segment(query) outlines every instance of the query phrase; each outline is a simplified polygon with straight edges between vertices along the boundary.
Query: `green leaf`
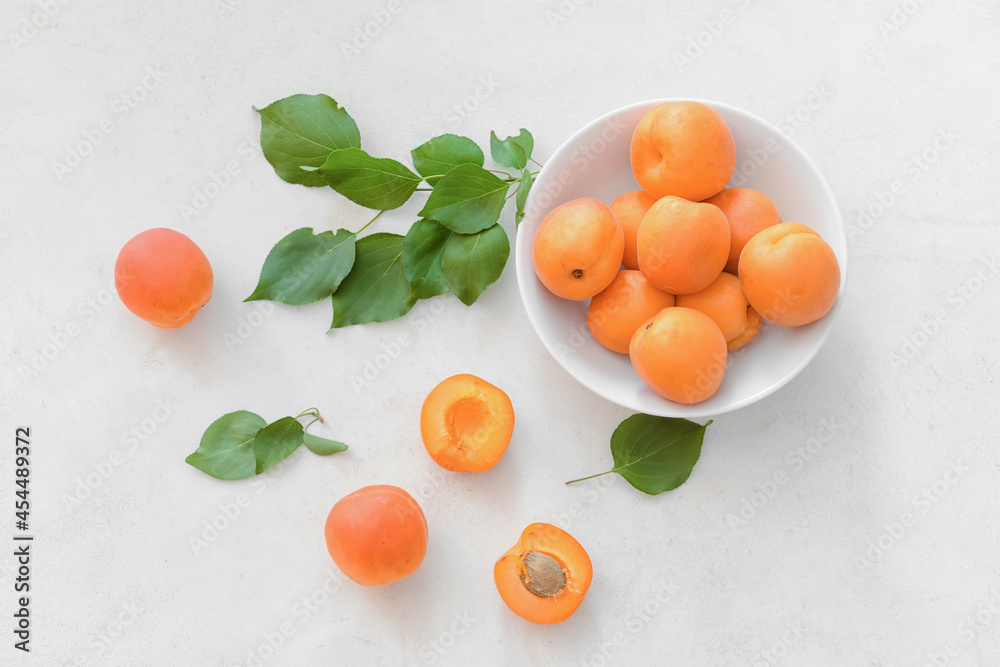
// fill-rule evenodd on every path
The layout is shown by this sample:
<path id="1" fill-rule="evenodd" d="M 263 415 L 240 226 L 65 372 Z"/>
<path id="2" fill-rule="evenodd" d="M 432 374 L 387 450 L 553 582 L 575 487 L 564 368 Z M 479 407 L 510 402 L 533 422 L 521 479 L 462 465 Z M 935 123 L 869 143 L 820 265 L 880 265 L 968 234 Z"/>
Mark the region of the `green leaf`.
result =
<path id="1" fill-rule="evenodd" d="M 402 261 L 404 237 L 396 234 L 376 233 L 358 240 L 356 246 L 356 260 L 353 268 L 332 297 L 334 313 L 332 329 L 358 324 L 387 321 L 405 315 L 412 307 L 416 300 L 405 274 Z"/>
<path id="2" fill-rule="evenodd" d="M 454 167 L 463 164 L 474 164 L 480 167 L 484 165 L 484 154 L 477 144 L 472 140 L 466 137 L 453 134 L 445 134 L 433 138 L 411 151 L 413 162 L 418 173 L 425 177 L 444 175 Z"/>
<path id="3" fill-rule="evenodd" d="M 256 435 L 267 423 L 261 416 L 247 411 L 237 411 L 225 415 L 213 422 L 204 432 L 197 450 L 186 458 L 186 462 L 213 477 L 224 480 L 243 479 L 255 474 L 257 465 L 253 446 Z"/>
<path id="4" fill-rule="evenodd" d="M 449 229 L 462 234 L 469 234 L 478 232 L 491 226 L 498 220 L 505 203 L 505 196 L 510 184 L 503 181 L 493 174 L 474 164 L 464 164 L 453 168 L 436 183 L 420 215 L 436 220 Z"/>
<path id="5" fill-rule="evenodd" d="M 534 177 L 531 176 L 529 169 L 525 168 L 522 172 L 515 198 L 516 204 L 515 222 L 518 226 L 523 219 L 525 214 L 524 208 L 531 188 L 534 182 Z"/>
<path id="6" fill-rule="evenodd" d="M 497 163 L 504 166 L 520 170 L 525 168 L 533 150 L 533 137 L 526 129 L 522 128 L 518 136 L 512 136 L 501 141 L 495 132 L 491 132 L 490 142 L 492 159 Z"/>
<path id="7" fill-rule="evenodd" d="M 422 218 L 413 224 L 404 239 L 402 258 L 405 275 L 412 288 L 414 297 L 418 299 L 430 298 L 447 292 L 449 288 L 444 278 L 442 266 L 442 257 L 447 243 L 454 233 L 436 221 Z"/>
<path id="8" fill-rule="evenodd" d="M 308 95 L 298 94 L 279 100 L 262 109 L 255 109 L 261 116 L 261 144 L 264 155 L 279 176 L 286 181 L 313 187 L 325 186 L 326 182 L 319 174 L 303 170 L 301 166 L 318 167 L 324 163 L 328 155 L 335 150 L 349 148 L 361 148 L 360 133 L 352 117 L 331 98 L 325 95 Z"/>
<path id="9" fill-rule="evenodd" d="M 302 305 L 315 302 L 331 295 L 350 271 L 355 261 L 355 242 L 356 234 L 342 229 L 335 234 L 329 231 L 314 235 L 312 228 L 301 228 L 290 233 L 280 240 L 272 249 L 265 260 L 257 287 L 245 301 L 270 300 L 292 305 Z"/>
<path id="10" fill-rule="evenodd" d="M 660 417 L 643 414 L 636 414 L 624 420 L 613 433 L 610 444 L 615 465 L 610 472 L 618 473 L 636 488 L 648 494 L 654 495 L 677 488 L 687 480 L 700 456 L 705 432 L 711 420 L 702 426 L 685 419 Z"/>
<path id="11" fill-rule="evenodd" d="M 510 252 L 509 240 L 505 231 L 498 223 L 475 234 L 454 234 L 447 240 L 442 259 L 442 266 L 444 277 L 449 287 L 464 304 L 471 305 L 502 273 Z"/>
<path id="12" fill-rule="evenodd" d="M 422 179 L 401 163 L 388 158 L 376 158 L 357 148 L 346 148 L 332 152 L 318 169 L 319 173 L 334 190 L 358 204 L 375 210 L 388 210 L 397 208 L 405 203 L 413 193 Z"/>
<path id="13" fill-rule="evenodd" d="M 256 460 L 256 473 L 259 474 L 288 457 L 303 443 L 303 428 L 301 423 L 293 417 L 284 417 L 266 426 L 258 431 L 253 442 L 253 449 Z"/>
<path id="14" fill-rule="evenodd" d="M 325 456 L 344 451 L 348 449 L 347 445 L 343 443 L 316 436 L 309 433 L 303 433 L 303 441 L 306 447 L 314 453 L 321 456 Z"/>

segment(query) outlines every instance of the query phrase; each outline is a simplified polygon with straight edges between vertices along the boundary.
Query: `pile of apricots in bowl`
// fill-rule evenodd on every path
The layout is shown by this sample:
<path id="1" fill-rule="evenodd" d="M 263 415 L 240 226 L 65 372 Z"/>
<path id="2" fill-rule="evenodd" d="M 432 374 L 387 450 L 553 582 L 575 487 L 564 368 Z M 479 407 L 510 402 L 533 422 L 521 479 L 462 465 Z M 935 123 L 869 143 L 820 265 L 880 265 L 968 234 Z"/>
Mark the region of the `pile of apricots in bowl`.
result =
<path id="1" fill-rule="evenodd" d="M 736 141 L 724 116 L 704 102 L 679 100 L 659 103 L 645 110 L 628 135 L 628 174 L 639 187 L 615 194 L 607 204 L 597 196 L 579 196 L 539 211 L 540 197 L 535 202 L 536 223 L 519 242 L 521 264 L 529 258 L 533 277 L 555 298 L 586 304 L 586 332 L 604 349 L 627 358 L 633 373 L 644 386 L 669 405 L 690 406 L 710 400 L 723 385 L 730 356 L 754 344 L 766 322 L 781 328 L 806 328 L 832 312 L 842 288 L 842 269 L 834 248 L 806 221 L 786 221 L 774 200 L 761 189 L 732 186 L 738 160 Z M 519 278 L 529 315 L 545 341 L 544 318 L 560 317 L 566 323 L 565 311 L 539 305 L 539 297 L 526 288 L 528 270 L 519 265 Z M 572 176 L 563 179 L 576 194 L 586 193 L 587 181 L 574 183 Z M 613 167 L 593 167 L 590 171 L 603 173 L 623 165 L 612 158 Z M 601 195 L 607 196 L 608 186 L 589 178 Z M 740 397 L 709 415 L 739 406 Z M 600 163 L 604 156 L 593 150 L 591 160 Z M 573 372 L 570 362 L 555 354 Z"/>

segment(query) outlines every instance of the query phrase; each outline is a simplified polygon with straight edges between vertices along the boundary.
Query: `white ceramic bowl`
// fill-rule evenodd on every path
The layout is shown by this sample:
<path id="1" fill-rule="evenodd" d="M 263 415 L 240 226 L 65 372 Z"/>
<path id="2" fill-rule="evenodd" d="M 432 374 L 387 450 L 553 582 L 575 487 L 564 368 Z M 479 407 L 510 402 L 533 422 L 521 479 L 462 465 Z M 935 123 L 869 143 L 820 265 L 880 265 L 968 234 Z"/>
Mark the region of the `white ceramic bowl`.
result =
<path id="1" fill-rule="evenodd" d="M 730 354 L 722 384 L 714 396 L 698 404 L 684 405 L 662 398 L 647 387 L 634 372 L 628 356 L 609 351 L 594 340 L 585 324 L 588 301 L 576 302 L 555 297 L 539 281 L 532 266 L 531 252 L 536 226 L 552 208 L 576 198 L 593 197 L 608 203 L 624 192 L 640 189 L 631 171 L 629 147 L 633 130 L 644 114 L 658 103 L 679 100 L 665 99 L 638 103 L 618 109 L 589 123 L 561 145 L 541 170 L 526 202 L 526 214 L 517 233 L 515 254 L 518 284 L 527 314 L 544 345 L 571 375 L 595 393 L 626 408 L 653 415 L 694 418 L 717 415 L 743 407 L 770 395 L 795 377 L 816 354 L 828 336 L 843 303 L 847 276 L 847 243 L 842 218 L 830 188 L 812 160 L 780 130 L 752 114 L 724 104 L 700 99 L 724 117 L 736 141 L 737 165 L 729 186 L 755 188 L 775 201 L 784 221 L 799 222 L 816 230 L 833 248 L 841 268 L 841 288 L 831 312 L 816 322 L 801 327 L 783 328 L 765 323 L 758 337 L 743 349 Z"/>

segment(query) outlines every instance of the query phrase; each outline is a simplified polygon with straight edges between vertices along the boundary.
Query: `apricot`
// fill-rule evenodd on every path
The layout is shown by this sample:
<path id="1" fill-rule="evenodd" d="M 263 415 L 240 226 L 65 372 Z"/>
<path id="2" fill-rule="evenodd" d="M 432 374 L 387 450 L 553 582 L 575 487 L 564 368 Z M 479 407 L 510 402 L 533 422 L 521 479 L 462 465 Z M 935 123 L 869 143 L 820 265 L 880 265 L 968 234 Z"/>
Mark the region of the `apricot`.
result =
<path id="1" fill-rule="evenodd" d="M 326 520 L 325 535 L 328 551 L 339 569 L 352 580 L 364 586 L 382 586 L 399 580 L 415 572 L 423 561 L 426 552 L 428 532 L 425 517 L 418 503 L 403 489 L 389 485 L 374 485 L 364 487 L 344 497 L 333 506 Z"/>
<path id="2" fill-rule="evenodd" d="M 540 223 L 533 238 L 532 259 L 534 268 L 541 282 L 555 295 L 572 300 L 585 300 L 603 290 L 614 278 L 620 267 L 624 250 L 624 236 L 621 226 L 608 206 L 597 199 L 581 198 L 563 204 L 550 211 Z"/>
<path id="3" fill-rule="evenodd" d="M 637 248 L 637 238 L 638 228 L 645 214 L 656 200 L 640 189 L 626 193 L 616 198 L 609 206 L 622 227 L 624 236 L 624 249 L 622 263 L 627 269 L 638 269 Z"/>
<path id="4" fill-rule="evenodd" d="M 428 453 L 436 463 L 447 470 L 463 472 L 481 472 L 493 468 L 505 453 L 511 438 L 514 426 L 514 411 L 510 400 L 505 392 L 481 378 L 468 374 L 459 374 L 443 380 L 427 396 L 422 407 L 420 423 L 422 440 Z"/>
<path id="5" fill-rule="evenodd" d="M 814 230 L 802 224 L 785 222 L 767 228 L 752 237 L 742 251 L 739 264 L 739 280 L 750 304 L 765 319 L 780 326 L 799 326 L 818 320 L 832 308 L 840 287 L 840 268 L 834 251 Z"/>
<path id="6" fill-rule="evenodd" d="M 494 568 L 494 580 L 501 598 L 514 613 L 528 621 L 540 624 L 552 624 L 561 622 L 573 614 L 584 599 L 593 578 L 592 564 L 586 551 L 571 535 L 559 528 L 545 523 L 533 523 L 523 531 L 518 542 L 497 561 Z"/>
<path id="7" fill-rule="evenodd" d="M 727 350 L 731 352 L 741 348 L 753 340 L 760 331 L 762 322 L 759 314 L 750 306 L 747 307 L 747 326 L 741 334 L 727 342 Z"/>
<path id="8" fill-rule="evenodd" d="M 635 371 L 646 385 L 663 397 L 679 403 L 692 404 L 705 400 L 713 395 L 720 385 L 725 371 L 727 356 L 726 340 L 717 324 L 706 314 L 690 308 L 673 307 L 665 309 L 640 326 L 633 337 L 630 346 L 630 358 Z"/>
<path id="9" fill-rule="evenodd" d="M 722 271 L 728 258 L 730 239 L 729 226 L 725 216 L 719 208 L 710 204 L 692 202 L 668 195 L 654 203 L 644 217 L 638 231 L 637 244 L 639 268 L 652 285 L 668 293 L 677 295 L 695 293 L 709 286 Z"/>
<path id="10" fill-rule="evenodd" d="M 185 235 L 171 229 L 155 228 L 140 233 L 128 241 L 118 254 L 114 272 L 116 289 L 124 305 L 134 314 L 153 325 L 164 328 L 178 328 L 189 322 L 213 294 L 213 273 L 207 257 L 195 243 Z"/>
<path id="11" fill-rule="evenodd" d="M 634 175 L 641 188 L 655 199 L 671 195 L 694 201 L 701 201 L 721 191 L 732 176 L 736 162 L 736 150 L 733 136 L 723 117 L 705 104 L 691 101 L 659 103 L 640 120 L 634 131 L 630 146 L 631 164 Z"/>
<path id="12" fill-rule="evenodd" d="M 610 285 L 603 291 L 593 297 L 587 311 L 587 325 L 595 339 L 603 346 L 613 351 L 627 354 L 632 336 L 641 324 L 663 309 L 674 305 L 675 300 L 674 296 L 657 289 L 650 284 L 639 270 L 620 270 Z"/>
<path id="13" fill-rule="evenodd" d="M 739 336 L 747 328 L 747 316 L 749 305 L 736 276 L 723 272 L 705 289 L 693 294 L 676 296 L 677 307 L 693 308 L 709 316 L 720 328 L 727 342 Z"/>
<path id="14" fill-rule="evenodd" d="M 727 188 L 704 201 L 720 208 L 725 215 L 729 224 L 731 239 L 729 257 L 724 270 L 737 275 L 740 255 L 743 248 L 750 239 L 761 230 L 781 222 L 780 214 L 776 205 L 767 195 L 749 188 Z"/>

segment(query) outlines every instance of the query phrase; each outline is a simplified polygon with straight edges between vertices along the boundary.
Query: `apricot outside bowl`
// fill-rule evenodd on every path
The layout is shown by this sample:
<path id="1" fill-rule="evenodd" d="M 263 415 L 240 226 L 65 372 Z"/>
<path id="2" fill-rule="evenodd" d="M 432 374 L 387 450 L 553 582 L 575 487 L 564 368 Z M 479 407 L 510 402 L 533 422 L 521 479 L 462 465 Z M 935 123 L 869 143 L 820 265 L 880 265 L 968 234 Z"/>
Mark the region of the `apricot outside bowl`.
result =
<path id="1" fill-rule="evenodd" d="M 608 203 L 627 191 L 640 189 L 632 173 L 629 148 L 633 130 L 645 113 L 659 103 L 679 100 L 659 99 L 628 105 L 593 120 L 566 140 L 545 163 L 526 201 L 526 214 L 518 230 L 515 249 L 516 272 L 521 297 L 529 319 L 543 344 L 568 373 L 594 393 L 631 410 L 661 416 L 695 418 L 718 415 L 753 404 L 788 384 L 814 358 L 830 334 L 844 301 L 848 262 L 845 228 L 838 205 L 821 172 L 808 155 L 776 127 L 746 111 L 720 103 L 699 99 L 722 115 L 734 135 L 738 162 L 728 187 L 750 187 L 765 193 L 777 204 L 783 220 L 803 223 L 818 232 L 832 247 L 841 268 L 841 282 L 837 300 L 828 314 L 817 321 L 801 327 L 783 328 L 765 323 L 758 338 L 729 356 L 723 382 L 715 394 L 701 403 L 685 405 L 666 400 L 644 385 L 631 366 L 630 357 L 607 350 L 592 338 L 586 324 L 587 301 L 577 302 L 560 299 L 547 290 L 535 275 L 531 259 L 533 238 L 537 225 L 553 207 L 580 197 L 593 197 Z"/>

